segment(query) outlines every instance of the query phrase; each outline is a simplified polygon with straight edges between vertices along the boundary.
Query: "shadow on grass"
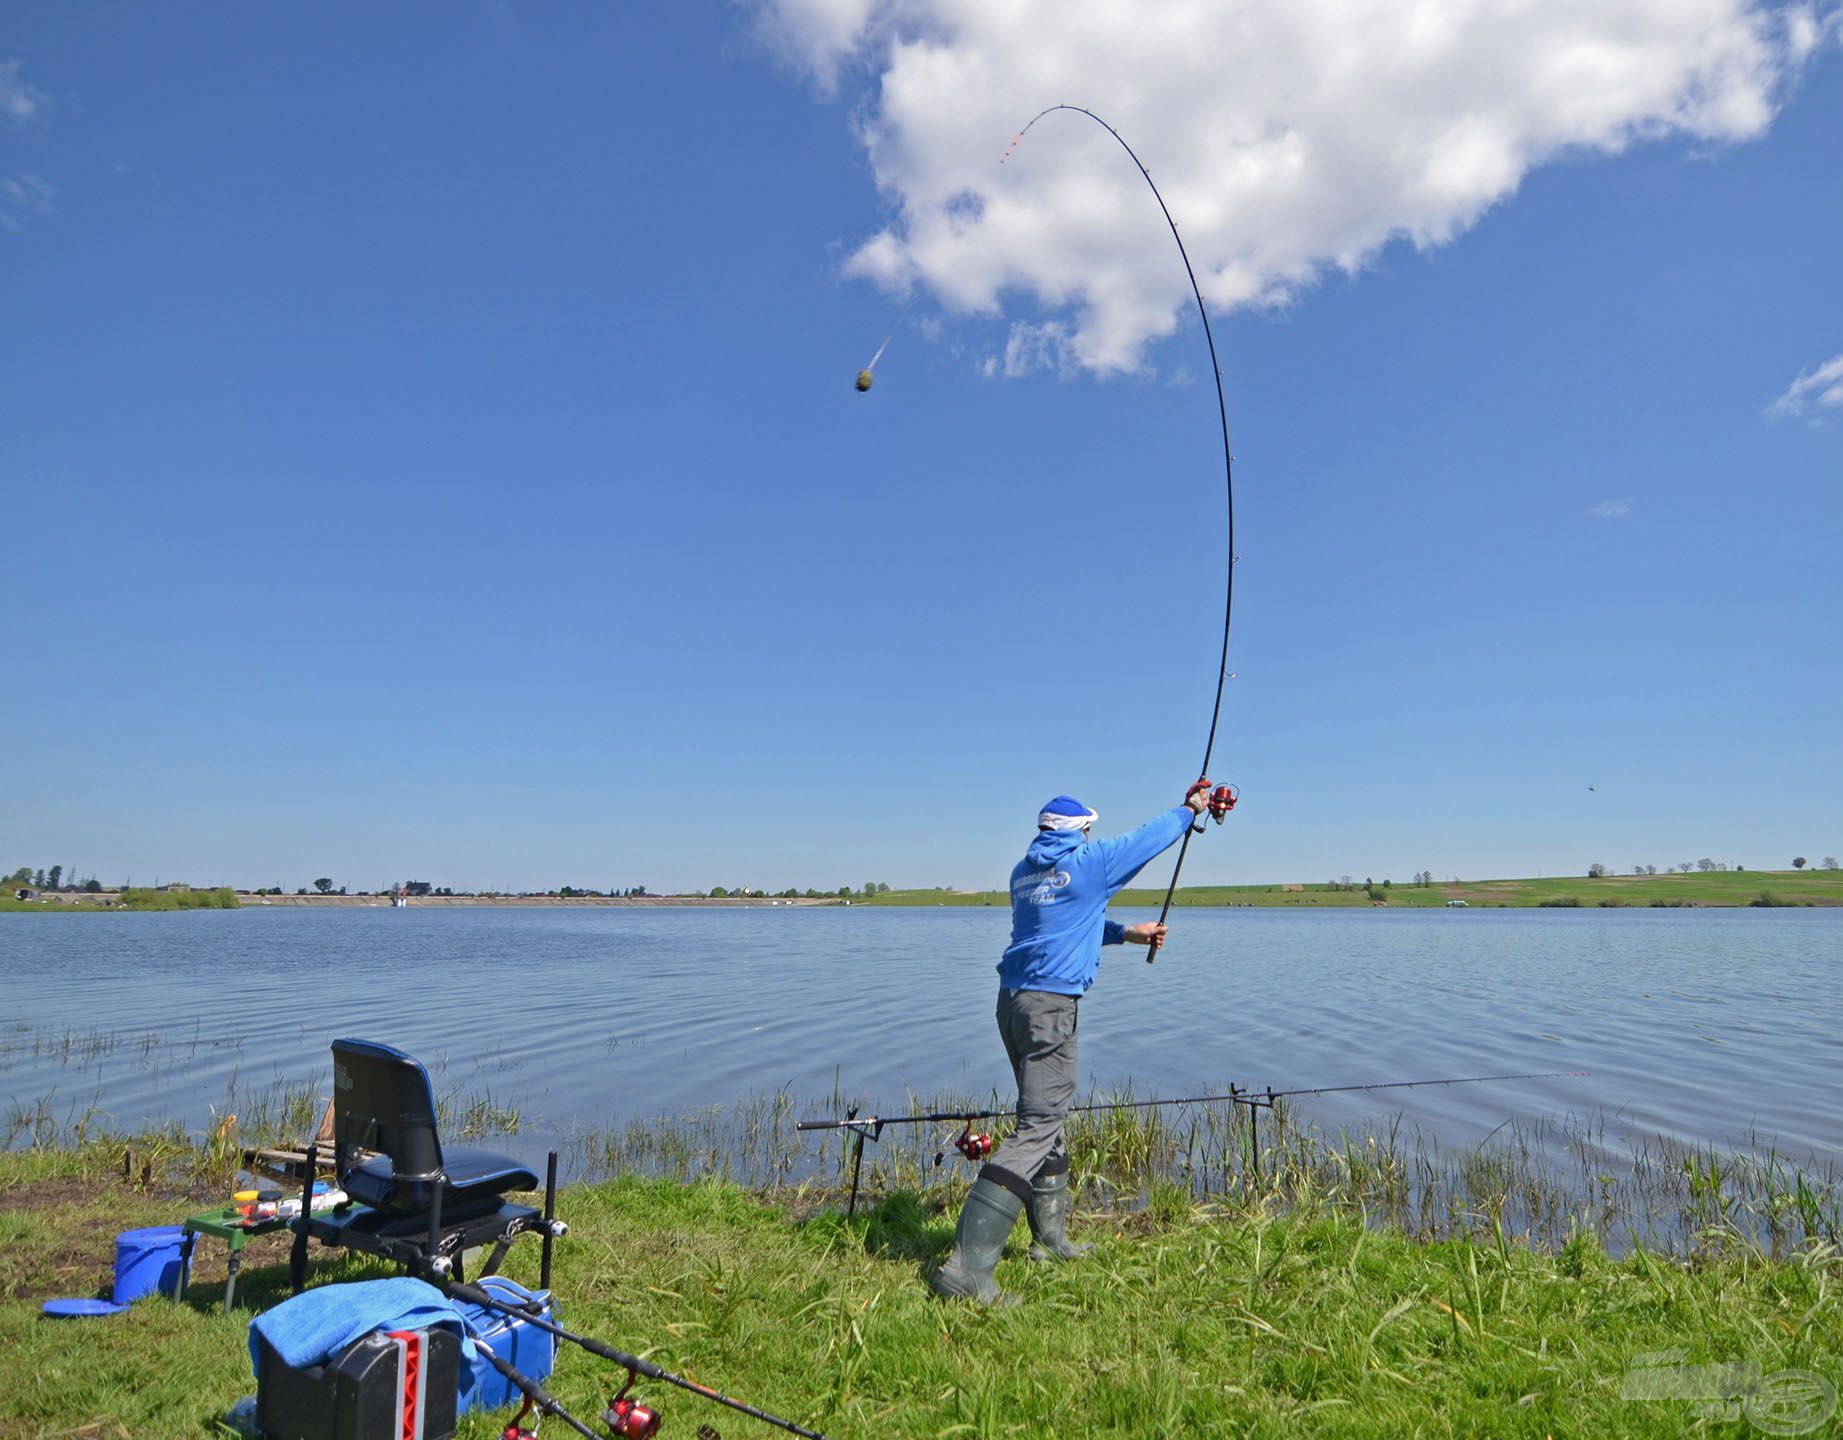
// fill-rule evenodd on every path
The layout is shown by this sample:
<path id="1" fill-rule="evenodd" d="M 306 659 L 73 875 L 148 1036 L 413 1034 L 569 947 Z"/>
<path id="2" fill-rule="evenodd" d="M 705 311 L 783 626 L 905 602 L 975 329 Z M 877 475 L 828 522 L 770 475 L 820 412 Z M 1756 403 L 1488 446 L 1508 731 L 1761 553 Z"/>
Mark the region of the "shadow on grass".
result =
<path id="1" fill-rule="evenodd" d="M 292 1297 L 291 1265 L 285 1260 L 244 1264 L 239 1271 L 231 1313 L 250 1319 Z M 406 1273 L 400 1268 L 368 1256 L 322 1250 L 318 1245 L 311 1249 L 304 1289 L 333 1283 L 390 1278 Z M 223 1278 L 191 1279 L 183 1291 L 180 1303 L 201 1314 L 222 1315 L 225 1284 Z"/>
<path id="2" fill-rule="evenodd" d="M 897 1191 L 886 1198 L 870 1213 L 864 1234 L 865 1253 L 878 1258 L 918 1262 L 931 1272 L 951 1250 L 953 1238 L 951 1226 L 944 1227 L 939 1216 L 933 1208 L 923 1204 L 915 1191 Z"/>
<path id="3" fill-rule="evenodd" d="M 913 1190 L 896 1190 L 872 1205 L 861 1205 L 859 1215 L 848 1220 L 841 1209 L 826 1209 L 800 1222 L 801 1227 L 845 1245 L 862 1248 L 866 1255 L 885 1260 L 911 1262 L 920 1266 L 924 1277 L 940 1264 L 953 1245 L 952 1223 L 944 1222 L 938 1208 L 926 1202 Z"/>

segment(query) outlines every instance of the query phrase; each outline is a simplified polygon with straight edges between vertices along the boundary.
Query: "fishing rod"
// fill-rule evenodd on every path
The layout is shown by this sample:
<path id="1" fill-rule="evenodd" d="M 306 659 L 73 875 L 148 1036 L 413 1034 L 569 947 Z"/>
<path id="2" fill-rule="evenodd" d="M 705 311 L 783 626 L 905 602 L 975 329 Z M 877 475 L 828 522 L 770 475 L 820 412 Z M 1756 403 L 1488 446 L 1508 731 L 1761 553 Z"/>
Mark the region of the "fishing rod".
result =
<path id="1" fill-rule="evenodd" d="M 1453 1077 L 1279 1090 L 1270 1087 L 1260 1090 L 1232 1086 L 1227 1093 L 1195 1096 L 1103 1102 L 1071 1106 L 1068 1113 L 1084 1113 L 1227 1102 L 1265 1105 L 1269 1100 L 1331 1093 L 1556 1078 L 1576 1078 L 1591 1075 L 1586 1071 L 1569 1071 Z M 896 1116 L 855 1118 L 855 1110 L 845 1119 L 799 1121 L 796 1131 L 852 1130 L 877 1129 L 893 1125 L 1009 1118 L 1016 1113 L 1014 1109 L 958 1110 Z"/>
<path id="2" fill-rule="evenodd" d="M 1092 1103 L 1070 1107 L 1069 1113 L 1091 1113 L 1227 1102 L 1248 1108 L 1253 1145 L 1251 1149 L 1257 1174 L 1259 1164 L 1256 1110 L 1272 1110 L 1277 1100 L 1313 1095 L 1556 1078 L 1584 1078 L 1592 1073 L 1582 1070 L 1452 1077 L 1278 1090 L 1268 1087 L 1260 1091 L 1231 1085 L 1228 1093 L 1182 1097 Z M 965 1127 L 954 1143 L 954 1148 L 975 1164 L 991 1154 L 995 1145 L 990 1134 L 972 1132 L 973 1121 L 1012 1118 L 1016 1109 L 959 1110 L 886 1117 L 857 1117 L 857 1106 L 852 1106 L 844 1119 L 797 1121 L 796 1132 L 848 1130 L 856 1136 L 848 1216 L 854 1215 L 864 1143 L 879 1140 L 885 1126 L 961 1122 Z"/>
<path id="3" fill-rule="evenodd" d="M 489 1344 L 475 1337 L 473 1343 L 478 1351 L 486 1356 L 488 1361 L 524 1398 L 524 1404 L 502 1431 L 502 1440 L 536 1440 L 538 1421 L 527 1427 L 524 1423 L 526 1416 L 534 1410 L 541 1416 L 551 1416 L 557 1418 L 588 1440 L 603 1440 L 596 1433 L 571 1413 L 535 1379 L 526 1375 L 496 1353 Z"/>
<path id="4" fill-rule="evenodd" d="M 828 1440 L 824 1435 L 746 1403 L 593 1338 L 571 1332 L 537 1311 L 536 1305 L 514 1304 L 478 1287 L 443 1277 L 425 1276 L 447 1296 L 508 1315 L 619 1366 L 628 1371 L 628 1382 L 615 1394 L 603 1419 L 618 1440 L 644 1440 L 658 1431 L 658 1413 L 626 1394 L 637 1378 L 642 1376 L 679 1388 L 808 1440 Z M 488 1359 L 526 1398 L 528 1407 L 557 1417 L 591 1440 L 600 1438 L 567 1412 L 534 1381 L 522 1376 L 488 1348 Z M 532 1432 L 522 1431 L 517 1420 L 506 1431 L 507 1440 L 524 1440 Z"/>
<path id="5" fill-rule="evenodd" d="M 1232 461 L 1223 380 L 1207 308 L 1180 232 L 1156 184 L 1134 150 L 1113 126 L 1093 112 L 1077 105 L 1057 104 L 1037 113 L 1017 134 L 1001 159 L 1003 165 L 1038 121 L 1055 111 L 1070 111 L 1095 121 L 1120 144 L 1150 187 L 1176 243 L 1189 280 L 1207 342 L 1216 392 L 1222 438 L 1227 509 L 1227 556 L 1222 644 L 1212 716 L 1198 777 L 1207 777 L 1220 720 L 1225 683 L 1229 676 L 1228 661 L 1235 563 Z M 1186 828 L 1157 923 L 1164 926 L 1172 907 L 1179 877 L 1192 836 L 1201 830 L 1200 823 Z M 1212 798 L 1210 813 L 1219 825 L 1239 797 L 1233 786 L 1219 786 Z M 1147 945 L 1146 964 L 1154 963 L 1160 945 L 1155 933 Z"/>

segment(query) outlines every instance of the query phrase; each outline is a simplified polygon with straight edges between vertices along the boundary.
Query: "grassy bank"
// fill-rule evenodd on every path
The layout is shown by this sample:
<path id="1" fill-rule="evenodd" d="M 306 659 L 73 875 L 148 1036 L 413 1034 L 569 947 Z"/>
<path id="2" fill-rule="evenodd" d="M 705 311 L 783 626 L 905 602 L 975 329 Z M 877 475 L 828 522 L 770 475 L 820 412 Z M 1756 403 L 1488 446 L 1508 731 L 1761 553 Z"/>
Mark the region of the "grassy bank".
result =
<path id="1" fill-rule="evenodd" d="M 1255 1110 L 1227 1099 L 1175 1106 L 1138 1104 L 1132 1088 L 1084 1095 L 1067 1131 L 1076 1174 L 1089 1209 L 1131 1214 L 1165 1191 L 1199 1204 L 1331 1205 L 1420 1241 L 1478 1238 L 1497 1229 L 1552 1251 L 1582 1227 L 1591 1228 L 1617 1256 L 1641 1247 L 1693 1262 L 1721 1254 L 1732 1234 L 1776 1257 L 1843 1240 L 1843 1170 L 1825 1157 L 1782 1155 L 1768 1139 L 1730 1148 L 1631 1133 L 1593 1106 L 1591 1082 L 1582 1081 L 1581 1108 L 1557 1113 L 1517 1113 L 1475 1146 L 1446 1146 L 1390 1114 L 1387 1093 L 1376 1093 L 1376 1117 L 1333 1132 L 1312 1122 L 1312 1102 L 1280 1098 Z M 520 1148 L 531 1158 L 557 1147 L 566 1181 L 596 1181 L 624 1176 L 733 1183 L 761 1193 L 842 1199 L 855 1165 L 850 1131 L 799 1132 L 798 1120 L 872 1113 L 870 1099 L 841 1093 L 802 1099 L 780 1090 L 681 1113 L 634 1112 L 557 1131 L 439 1061 L 433 1071 L 442 1132 L 449 1142 Z M 202 1128 L 189 1133 L 173 1122 L 124 1130 L 81 1085 L 8 1102 L 0 1116 L 0 1150 L 41 1154 L 99 1184 L 120 1171 L 141 1177 L 144 1188 L 209 1197 L 232 1190 L 240 1146 L 293 1146 L 315 1126 L 326 1102 L 322 1083 L 279 1081 L 246 1085 L 234 1078 Z M 178 1075 L 212 1044 L 201 1036 L 18 1030 L 0 1034 L 0 1072 L 27 1058 L 85 1068 L 110 1060 L 134 1062 L 147 1076 Z M 859 1178 L 866 1201 L 911 1190 L 928 1201 L 966 1182 L 951 1145 L 957 1123 L 890 1124 L 864 1149 Z M 906 1114 L 1004 1109 L 1008 1097 L 948 1092 L 910 1096 Z M 1003 1119 L 982 1123 L 1003 1148 L 1011 1124 Z"/>
<path id="2" fill-rule="evenodd" d="M 170 911 L 202 909 L 234 909 L 242 907 L 238 893 L 229 887 L 182 891 L 169 891 L 143 887 L 130 887 L 120 891 L 95 894 L 58 893 L 21 901 L 10 895 L 0 897 L 0 912 L 62 912 L 100 910 Z"/>
<path id="3" fill-rule="evenodd" d="M 1026 1303 L 1008 1313 L 937 1304 L 922 1279 L 949 1247 L 957 1192 L 892 1194 L 851 1222 L 785 1194 L 778 1204 L 720 1180 L 689 1184 L 629 1178 L 569 1189 L 561 1207 L 573 1233 L 559 1248 L 555 1288 L 570 1325 L 838 1437 L 1164 1436 L 1643 1435 L 1751 1432 L 1707 1429 L 1688 1401 L 1622 1398 L 1640 1357 L 1675 1351 L 1686 1364 L 1754 1364 L 1764 1376 L 1793 1368 L 1843 1383 L 1843 1273 L 1834 1250 L 1818 1246 L 1776 1262 L 1745 1246 L 1688 1267 L 1642 1253 L 1614 1262 L 1585 1231 L 1557 1253 L 1541 1253 L 1500 1234 L 1422 1245 L 1323 1203 L 1279 1213 L 1270 1202 L 1200 1205 L 1165 1190 L 1138 1214 L 1077 1218 L 1076 1231 L 1099 1244 L 1085 1261 L 1042 1271 L 1022 1259 L 1018 1235 L 999 1275 Z M 248 1314 L 218 1315 L 222 1252 L 205 1247 L 183 1304 L 149 1300 L 111 1321 L 53 1323 L 36 1318 L 43 1295 L 92 1293 L 108 1279 L 107 1236 L 130 1226 L 174 1221 L 176 1198 L 88 1175 L 74 1153 L 0 1156 L 0 1227 L 10 1255 L 0 1298 L 0 1435 L 175 1436 L 212 1434 L 214 1418 L 253 1387 L 243 1337 Z M 564 1353 L 551 1388 L 579 1416 L 598 1414 L 615 1374 L 580 1351 Z M 729 1438 L 773 1432 L 674 1391 L 648 1388 L 672 1435 L 709 1423 Z M 250 1305 L 270 1305 L 285 1295 L 284 1243 L 275 1236 L 250 1247 L 241 1290 Z M 365 1260 L 320 1258 L 315 1279 L 384 1273 Z M 499 1434 L 505 1415 L 471 1417 L 460 1433 L 478 1440 Z M 509 1270 L 531 1282 L 537 1247 L 526 1242 Z"/>
<path id="4" fill-rule="evenodd" d="M 1687 1401 L 1626 1398 L 1642 1356 L 1679 1351 L 1683 1362 L 1806 1371 L 1843 1383 L 1843 1265 L 1838 1252 L 1843 1186 L 1764 1158 L 1660 1148 L 1613 1172 L 1593 1131 L 1503 1134 L 1486 1150 L 1439 1154 L 1393 1133 L 1322 1136 L 1283 1111 L 1263 1118 L 1257 1169 L 1244 1116 L 1228 1106 L 1081 1115 L 1070 1133 L 1079 1196 L 1076 1234 L 1099 1245 L 1081 1264 L 1041 1272 L 1021 1258 L 1022 1228 L 999 1275 L 1026 1303 L 1007 1314 L 938 1305 L 923 1278 L 946 1251 L 971 1168 L 933 1162 L 953 1127 L 892 1127 L 866 1152 L 863 1205 L 853 1221 L 840 1214 L 849 1145 L 793 1133 L 793 1119 L 825 1109 L 772 1095 L 696 1116 L 639 1121 L 569 1138 L 568 1164 L 593 1179 L 565 1191 L 557 1286 L 565 1318 L 579 1328 L 842 1437 L 1097 1435 L 1628 1435 L 1754 1433 L 1710 1428 Z M 170 1223 L 221 1198 L 235 1177 L 235 1148 L 217 1135 L 113 1131 L 91 1114 L 60 1124 L 42 1106 L 0 1159 L 0 1435 L 210 1435 L 212 1418 L 252 1388 L 243 1338 L 248 1311 L 219 1316 L 224 1251 L 203 1245 L 183 1305 L 150 1300 L 109 1321 L 75 1324 L 39 1320 L 42 1299 L 107 1289 L 113 1235 L 134 1226 Z M 300 1087 L 237 1097 L 249 1140 L 298 1132 L 318 1113 L 319 1095 Z M 456 1092 L 443 1095 L 444 1131 L 490 1145 L 528 1123 L 514 1111 Z M 263 1308 L 285 1297 L 286 1237 L 268 1236 L 246 1250 L 242 1305 Z M 608 1374 L 586 1355 L 567 1353 L 553 1387 L 573 1410 L 594 1415 Z M 654 1386 L 676 1435 L 710 1423 L 725 1437 L 770 1432 Z M 381 1274 L 370 1262 L 329 1256 L 316 1262 L 316 1278 Z M 463 1437 L 496 1437 L 504 1415 L 467 1421 Z M 514 1257 L 513 1275 L 533 1280 L 533 1245 Z M 969 1097 L 920 1097 L 924 1110 L 965 1105 Z"/>
<path id="5" fill-rule="evenodd" d="M 1343 907 L 1444 907 L 1449 900 L 1464 900 L 1469 907 L 1744 907 L 1758 904 L 1843 906 L 1843 870 L 1806 869 L 1775 871 L 1722 871 L 1684 874 L 1583 876 L 1439 882 L 1424 887 L 1398 881 L 1385 887 L 1381 876 L 1367 890 L 1361 876 L 1349 888 L 1329 883 L 1181 887 L 1173 901 L 1178 906 Z M 893 891 L 853 903 L 884 906 L 1006 906 L 1010 901 L 1003 890 L 973 891 Z M 1124 890 L 1115 903 L 1130 906 L 1158 906 L 1165 900 L 1162 887 Z"/>

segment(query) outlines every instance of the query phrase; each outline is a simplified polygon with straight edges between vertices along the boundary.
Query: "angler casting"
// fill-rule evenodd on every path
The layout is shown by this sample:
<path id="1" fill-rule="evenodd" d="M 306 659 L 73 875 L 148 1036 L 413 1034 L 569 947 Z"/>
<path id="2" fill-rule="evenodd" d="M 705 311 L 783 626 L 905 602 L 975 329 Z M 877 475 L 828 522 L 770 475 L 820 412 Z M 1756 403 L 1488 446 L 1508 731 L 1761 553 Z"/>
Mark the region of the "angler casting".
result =
<path id="1" fill-rule="evenodd" d="M 1224 468 L 1227 536 L 1222 640 L 1211 720 L 1198 775 L 1208 775 L 1219 726 L 1226 680 L 1231 677 L 1228 666 L 1235 569 L 1233 458 L 1230 444 L 1223 379 L 1208 311 L 1180 232 L 1154 181 L 1135 151 L 1113 126 L 1096 114 L 1078 105 L 1060 104 L 1043 109 L 1022 128 L 999 161 L 1006 163 L 1035 125 L 1047 115 L 1064 111 L 1084 116 L 1104 128 L 1123 149 L 1146 182 L 1167 223 L 1186 270 L 1206 340 L 1218 406 Z M 1158 920 L 1161 924 L 1168 919 L 1192 832 L 1185 831 Z M 1212 796 L 1211 813 L 1219 821 L 1237 802 L 1234 787 L 1224 785 Z M 1153 964 L 1162 936 L 1155 936 L 1148 945 L 1146 961 Z"/>
<path id="2" fill-rule="evenodd" d="M 1033 1238 L 1032 1259 L 1075 1259 L 1088 1249 L 1067 1240 L 1069 1161 L 1062 1131 L 1078 1085 L 1077 1034 L 1080 997 L 1093 985 L 1104 944 L 1156 945 L 1166 934 L 1163 920 L 1128 927 L 1106 918 L 1106 905 L 1147 863 L 1186 835 L 1210 802 L 1208 782 L 1197 783 L 1184 802 L 1123 836 L 1099 841 L 1089 837 L 1097 813 L 1065 794 L 1046 803 L 1038 817 L 1038 834 L 1011 875 L 1012 938 L 1000 961 L 996 1021 L 1017 1082 L 1016 1131 L 1004 1144 L 1003 1163 L 985 1163 L 960 1214 L 953 1251 L 930 1281 L 937 1294 L 1005 1302 L 992 1273 L 1019 1213 L 1026 1212 Z"/>
<path id="3" fill-rule="evenodd" d="M 1017 1082 L 1017 1130 L 1003 1150 L 1004 1164 L 985 1164 L 959 1217 L 953 1251 L 930 1281 L 939 1295 L 1001 1301 L 993 1272 L 1018 1212 L 1028 1210 L 1035 1259 L 1073 1259 L 1084 1251 L 1067 1240 L 1069 1161 L 1062 1134 L 1077 1083 L 1076 1036 L 1079 1000 L 1093 982 L 1103 943 L 1142 943 L 1150 964 L 1161 943 L 1196 817 L 1208 810 L 1218 823 L 1235 806 L 1235 789 L 1198 779 L 1181 805 L 1112 841 L 1089 842 L 1094 812 L 1066 795 L 1052 799 L 1039 815 L 1039 834 L 1012 875 L 1013 938 L 1001 961 L 997 1021 Z M 999 162 L 1004 164 L 1039 119 L 1064 109 L 1099 123 L 1124 149 L 1149 186 L 1179 248 L 1208 342 L 1222 434 L 1228 527 L 1223 634 L 1212 715 L 1199 776 L 1207 776 L 1220 719 L 1227 670 L 1234 567 L 1232 462 L 1221 373 L 1204 301 L 1176 224 L 1143 162 L 1112 126 L 1081 106 L 1057 105 L 1040 112 L 1020 131 Z M 1105 920 L 1105 905 L 1149 860 L 1182 840 L 1159 920 L 1129 928 Z M 970 1134 L 960 1142 L 963 1153 L 976 1154 Z"/>

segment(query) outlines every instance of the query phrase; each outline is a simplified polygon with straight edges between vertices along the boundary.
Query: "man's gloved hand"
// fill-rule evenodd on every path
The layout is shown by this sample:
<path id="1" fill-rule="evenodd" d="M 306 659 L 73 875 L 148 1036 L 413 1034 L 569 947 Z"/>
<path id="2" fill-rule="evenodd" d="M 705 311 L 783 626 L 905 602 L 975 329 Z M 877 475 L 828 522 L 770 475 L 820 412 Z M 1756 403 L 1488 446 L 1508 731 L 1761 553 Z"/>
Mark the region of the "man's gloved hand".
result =
<path id="1" fill-rule="evenodd" d="M 1210 799 L 1211 787 L 1206 777 L 1194 783 L 1187 792 L 1184 803 L 1196 815 L 1201 816 L 1207 807 Z"/>
<path id="2" fill-rule="evenodd" d="M 1142 924 L 1124 928 L 1123 940 L 1127 943 L 1145 945 L 1155 944 L 1162 946 L 1166 938 L 1167 926 L 1160 922 L 1147 922 Z"/>

